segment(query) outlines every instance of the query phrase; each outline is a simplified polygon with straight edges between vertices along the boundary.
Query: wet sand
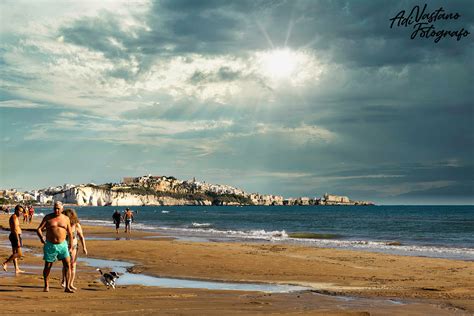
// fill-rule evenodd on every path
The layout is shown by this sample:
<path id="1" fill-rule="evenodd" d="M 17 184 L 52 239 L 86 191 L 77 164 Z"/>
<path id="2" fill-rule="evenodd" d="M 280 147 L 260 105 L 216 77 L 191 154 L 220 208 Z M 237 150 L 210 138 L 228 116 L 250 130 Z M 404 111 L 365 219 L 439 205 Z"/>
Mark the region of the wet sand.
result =
<path id="1" fill-rule="evenodd" d="M 119 286 L 117 290 L 108 290 L 98 282 L 98 275 L 94 268 L 80 262 L 77 283 L 79 290 L 74 294 L 65 294 L 59 286 L 60 270 L 52 270 L 52 287 L 49 293 L 42 293 L 41 257 L 33 255 L 41 252 L 41 243 L 31 234 L 25 233 L 24 245 L 29 249 L 21 263 L 29 273 L 16 276 L 12 273 L 0 272 L 0 299 L 2 303 L 2 313 L 49 313 L 54 311 L 88 314 L 150 314 L 158 312 L 163 314 L 210 315 L 237 314 L 241 315 L 266 314 L 357 315 L 427 315 L 459 315 L 474 313 L 474 262 L 380 254 L 356 251 L 327 249 L 277 244 L 194 242 L 180 241 L 169 238 L 162 239 L 146 238 L 156 234 L 145 232 L 132 232 L 132 240 L 125 240 L 123 232 L 119 234 L 120 240 L 115 240 L 115 230 L 107 227 L 86 226 L 86 237 L 101 239 L 87 241 L 89 257 L 122 260 L 134 263 L 132 272 L 165 277 L 228 281 L 267 282 L 306 285 L 311 286 L 315 291 L 276 294 L 195 289 L 172 289 L 138 286 Z M 5 247 L 0 247 L 0 256 L 5 259 L 11 251 Z M 7 231 L 0 235 L 0 242 L 8 246 Z M 6 227 L 7 215 L 0 215 L 0 225 Z M 390 304 L 388 299 L 399 301 L 405 304 Z M 38 223 L 21 227 L 35 229 Z M 317 293 L 344 296 L 340 297 L 322 296 Z M 9 270 L 14 271 L 11 264 Z"/>

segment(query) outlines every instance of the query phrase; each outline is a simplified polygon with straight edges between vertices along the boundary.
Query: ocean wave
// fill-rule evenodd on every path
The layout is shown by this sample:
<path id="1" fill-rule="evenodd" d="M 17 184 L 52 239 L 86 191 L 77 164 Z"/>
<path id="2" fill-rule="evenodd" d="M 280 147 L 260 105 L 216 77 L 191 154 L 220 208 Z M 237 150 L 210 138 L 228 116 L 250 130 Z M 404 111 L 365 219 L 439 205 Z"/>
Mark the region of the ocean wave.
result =
<path id="1" fill-rule="evenodd" d="M 170 213 L 170 211 L 163 210 L 162 212 L 161 210 L 161 213 L 166 214 Z"/>
<path id="2" fill-rule="evenodd" d="M 96 226 L 112 226 L 114 225 L 112 221 L 113 220 L 108 221 L 102 220 L 95 220 L 85 219 L 81 219 L 80 222 L 82 223 L 91 225 Z"/>
<path id="3" fill-rule="evenodd" d="M 288 234 L 284 231 L 276 231 L 254 230 L 245 231 L 235 230 L 220 230 L 212 228 L 211 229 L 195 228 L 180 228 L 162 227 L 160 228 L 168 231 L 172 231 L 186 233 L 201 233 L 207 235 L 211 235 L 223 237 L 235 237 L 245 239 L 252 239 L 275 240 L 282 240 L 288 238 Z M 203 224 L 209 224 L 208 222 Z"/>
<path id="4" fill-rule="evenodd" d="M 94 226 L 115 226 L 115 225 L 112 221 L 98 220 L 83 219 L 85 220 L 81 220 L 81 224 L 82 223 Z M 157 227 L 140 223 L 134 222 L 132 222 L 132 228 L 134 228 L 140 230 L 155 230 L 158 228 Z"/>
<path id="5" fill-rule="evenodd" d="M 192 225 L 192 227 L 203 227 L 203 228 L 207 227 L 211 227 L 214 225 L 210 223 L 203 223 L 193 222 Z"/>
<path id="6" fill-rule="evenodd" d="M 470 260 L 474 260 L 474 249 L 470 248 L 464 248 L 436 246 L 416 245 L 405 245 L 397 243 L 393 243 L 384 241 L 354 240 L 339 240 L 317 239 L 307 240 L 309 239 L 295 238 L 291 238 L 293 241 L 308 245 L 314 245 L 319 247 L 332 248 L 336 248 L 366 250 L 376 250 L 389 253 L 411 255 L 421 255 L 441 257 L 461 257 Z"/>
<path id="7" fill-rule="evenodd" d="M 200 227 L 192 228 L 178 228 L 162 227 L 163 230 L 176 233 L 180 235 L 196 235 L 216 237 L 259 240 L 276 241 L 300 244 L 308 246 L 326 248 L 333 248 L 370 251 L 404 255 L 449 258 L 455 258 L 465 260 L 474 260 L 474 249 L 470 248 L 416 245 L 406 245 L 396 242 L 361 240 L 323 239 L 291 238 L 285 230 L 281 231 L 249 230 L 250 231 L 232 230 L 204 229 Z"/>
<path id="8" fill-rule="evenodd" d="M 132 228 L 133 228 L 141 230 L 156 230 L 157 228 L 157 227 L 144 224 L 140 223 L 135 223 L 134 221 Z"/>

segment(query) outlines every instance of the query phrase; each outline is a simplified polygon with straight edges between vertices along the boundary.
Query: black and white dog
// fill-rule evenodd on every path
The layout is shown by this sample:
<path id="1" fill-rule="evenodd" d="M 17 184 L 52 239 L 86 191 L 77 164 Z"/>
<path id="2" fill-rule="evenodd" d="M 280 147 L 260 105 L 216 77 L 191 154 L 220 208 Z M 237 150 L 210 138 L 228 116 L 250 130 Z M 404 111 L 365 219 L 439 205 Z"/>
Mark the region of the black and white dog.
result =
<path id="1" fill-rule="evenodd" d="M 108 290 L 111 286 L 114 290 L 115 288 L 115 280 L 119 278 L 118 274 L 115 272 L 103 273 L 100 268 L 96 270 L 99 271 L 101 275 L 100 280 L 103 284 L 107 286 L 107 288 Z"/>

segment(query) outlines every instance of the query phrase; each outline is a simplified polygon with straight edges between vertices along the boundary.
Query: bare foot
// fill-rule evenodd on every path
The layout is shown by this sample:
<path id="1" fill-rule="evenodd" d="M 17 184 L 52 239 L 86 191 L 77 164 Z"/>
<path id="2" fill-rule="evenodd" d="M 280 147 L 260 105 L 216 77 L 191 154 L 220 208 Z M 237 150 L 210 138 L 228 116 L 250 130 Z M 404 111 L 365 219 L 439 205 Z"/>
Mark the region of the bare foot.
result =
<path id="1" fill-rule="evenodd" d="M 7 270 L 7 265 L 8 264 L 4 263 L 2 265 L 4 271 L 6 272 Z"/>
<path id="2" fill-rule="evenodd" d="M 65 292 L 68 293 L 75 293 L 73 289 L 67 288 L 65 288 Z"/>
<path id="3" fill-rule="evenodd" d="M 61 282 L 61 287 L 65 288 L 66 286 L 66 282 L 64 281 Z"/>
<path id="4" fill-rule="evenodd" d="M 49 287 L 45 287 L 43 291 L 44 292 L 49 292 Z"/>
<path id="5" fill-rule="evenodd" d="M 77 290 L 77 288 L 75 286 L 71 285 L 70 284 L 70 288 L 73 290 Z"/>
<path id="6" fill-rule="evenodd" d="M 17 274 L 22 273 L 26 273 L 24 272 L 26 271 L 22 270 L 19 269 L 14 272 Z"/>

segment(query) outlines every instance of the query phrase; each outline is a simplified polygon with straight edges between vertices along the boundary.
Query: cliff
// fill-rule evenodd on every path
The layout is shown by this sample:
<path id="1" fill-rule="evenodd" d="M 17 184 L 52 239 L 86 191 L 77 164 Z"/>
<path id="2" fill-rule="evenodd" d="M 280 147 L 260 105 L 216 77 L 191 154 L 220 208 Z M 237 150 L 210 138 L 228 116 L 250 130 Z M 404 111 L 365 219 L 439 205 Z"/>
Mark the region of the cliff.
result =
<path id="1" fill-rule="evenodd" d="M 76 204 L 80 206 L 103 206 L 107 205 L 118 206 L 130 206 L 153 205 L 211 205 L 213 201 L 201 199 L 195 199 L 177 198 L 169 196 L 159 196 L 152 194 L 143 194 L 127 192 L 86 185 L 82 185 L 68 189 L 53 195 L 54 200 L 58 200 L 70 204 Z"/>

